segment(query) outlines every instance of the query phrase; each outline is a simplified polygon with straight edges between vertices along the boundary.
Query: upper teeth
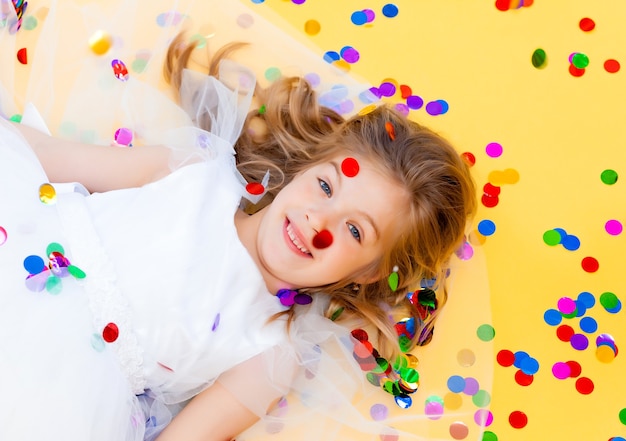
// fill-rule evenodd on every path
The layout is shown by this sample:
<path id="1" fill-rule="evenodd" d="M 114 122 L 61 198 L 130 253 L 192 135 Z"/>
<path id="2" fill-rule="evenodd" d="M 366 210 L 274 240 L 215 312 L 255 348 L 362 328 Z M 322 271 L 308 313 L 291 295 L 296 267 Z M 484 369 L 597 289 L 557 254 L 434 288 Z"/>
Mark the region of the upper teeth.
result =
<path id="1" fill-rule="evenodd" d="M 298 249 L 304 253 L 309 254 L 310 254 L 309 250 L 306 248 L 298 238 L 295 233 L 292 229 L 290 222 L 287 226 L 287 232 L 289 237 L 293 243 Z"/>

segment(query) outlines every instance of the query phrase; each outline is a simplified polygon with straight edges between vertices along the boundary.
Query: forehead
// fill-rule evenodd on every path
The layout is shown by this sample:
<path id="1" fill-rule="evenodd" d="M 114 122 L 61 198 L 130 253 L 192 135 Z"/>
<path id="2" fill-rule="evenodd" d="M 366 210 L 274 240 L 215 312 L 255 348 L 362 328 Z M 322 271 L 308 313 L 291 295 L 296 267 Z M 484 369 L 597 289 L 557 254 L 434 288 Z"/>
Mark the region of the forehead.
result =
<path id="1" fill-rule="evenodd" d="M 396 232 L 408 216 L 410 199 L 407 191 L 400 183 L 372 161 L 362 157 L 354 156 L 348 157 L 338 156 L 319 166 L 326 168 L 337 179 L 335 196 L 341 199 L 346 208 L 368 215 L 376 224 L 382 235 L 389 230 Z"/>

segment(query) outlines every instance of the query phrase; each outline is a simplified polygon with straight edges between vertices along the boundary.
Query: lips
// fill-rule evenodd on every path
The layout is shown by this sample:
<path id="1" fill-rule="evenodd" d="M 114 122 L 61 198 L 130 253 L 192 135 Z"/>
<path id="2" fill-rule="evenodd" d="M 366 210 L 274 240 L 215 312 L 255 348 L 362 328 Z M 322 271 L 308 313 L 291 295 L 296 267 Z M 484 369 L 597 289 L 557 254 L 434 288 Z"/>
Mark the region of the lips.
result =
<path id="1" fill-rule="evenodd" d="M 289 248 L 298 254 L 305 257 L 312 257 L 312 256 L 309 250 L 304 244 L 304 242 L 301 236 L 288 219 L 286 219 L 284 229 L 284 235 Z"/>

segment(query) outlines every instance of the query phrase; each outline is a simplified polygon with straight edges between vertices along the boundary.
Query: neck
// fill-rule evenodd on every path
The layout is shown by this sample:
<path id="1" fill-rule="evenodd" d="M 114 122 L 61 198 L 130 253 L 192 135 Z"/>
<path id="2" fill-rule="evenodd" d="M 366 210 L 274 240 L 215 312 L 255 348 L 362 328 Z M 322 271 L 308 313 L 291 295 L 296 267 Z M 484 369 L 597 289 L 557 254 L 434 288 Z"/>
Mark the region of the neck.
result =
<path id="1" fill-rule="evenodd" d="M 265 285 L 270 293 L 275 294 L 280 289 L 286 287 L 286 284 L 272 275 L 265 267 L 260 259 L 257 247 L 257 237 L 260 224 L 265 212 L 265 208 L 251 215 L 247 214 L 241 210 L 237 210 L 234 220 L 239 239 L 244 246 L 255 263 L 264 280 Z"/>

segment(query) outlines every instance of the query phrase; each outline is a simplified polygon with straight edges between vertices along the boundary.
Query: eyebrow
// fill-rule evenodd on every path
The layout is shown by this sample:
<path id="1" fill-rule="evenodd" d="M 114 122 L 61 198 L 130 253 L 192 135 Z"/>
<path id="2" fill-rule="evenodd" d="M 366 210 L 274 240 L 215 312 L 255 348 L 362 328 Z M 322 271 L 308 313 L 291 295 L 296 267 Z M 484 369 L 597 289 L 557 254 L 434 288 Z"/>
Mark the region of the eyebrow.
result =
<path id="1" fill-rule="evenodd" d="M 357 213 L 361 216 L 365 218 L 367 222 L 371 225 L 374 231 L 376 237 L 376 241 L 380 239 L 380 233 L 378 228 L 372 217 L 366 212 L 362 210 L 357 210 Z M 343 176 L 339 164 L 334 160 L 329 162 L 333 165 L 336 175 L 336 180 L 338 184 L 337 186 L 341 189 Z"/>

